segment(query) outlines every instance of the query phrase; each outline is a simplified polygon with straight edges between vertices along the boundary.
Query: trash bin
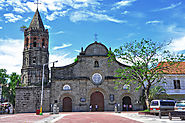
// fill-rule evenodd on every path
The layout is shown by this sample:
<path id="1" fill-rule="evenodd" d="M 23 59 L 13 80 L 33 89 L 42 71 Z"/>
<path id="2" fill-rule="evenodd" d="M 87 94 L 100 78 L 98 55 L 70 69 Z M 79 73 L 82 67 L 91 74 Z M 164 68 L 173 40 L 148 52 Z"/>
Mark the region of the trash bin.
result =
<path id="1" fill-rule="evenodd" d="M 40 109 L 37 109 L 36 111 L 36 115 L 39 115 L 40 113 Z"/>

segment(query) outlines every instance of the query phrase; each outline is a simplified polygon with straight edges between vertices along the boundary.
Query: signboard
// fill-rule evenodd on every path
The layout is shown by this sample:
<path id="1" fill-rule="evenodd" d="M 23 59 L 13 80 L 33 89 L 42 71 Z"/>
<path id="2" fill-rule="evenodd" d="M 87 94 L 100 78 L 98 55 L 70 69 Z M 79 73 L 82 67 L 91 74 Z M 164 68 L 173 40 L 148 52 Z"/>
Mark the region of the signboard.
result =
<path id="1" fill-rule="evenodd" d="M 114 95 L 112 94 L 110 94 L 110 101 L 113 102 L 114 100 Z"/>
<path id="2" fill-rule="evenodd" d="M 80 98 L 81 103 L 82 102 L 86 102 L 86 99 L 84 98 Z"/>

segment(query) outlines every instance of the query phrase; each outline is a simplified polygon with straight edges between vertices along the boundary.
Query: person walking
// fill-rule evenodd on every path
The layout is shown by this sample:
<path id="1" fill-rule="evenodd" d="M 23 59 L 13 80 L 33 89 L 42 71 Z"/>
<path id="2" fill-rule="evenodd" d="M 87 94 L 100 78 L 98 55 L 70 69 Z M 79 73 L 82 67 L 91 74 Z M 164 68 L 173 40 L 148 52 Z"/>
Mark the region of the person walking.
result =
<path id="1" fill-rule="evenodd" d="M 90 103 L 89 109 L 91 113 L 92 110 L 92 105 Z"/>
<path id="2" fill-rule="evenodd" d="M 98 105 L 96 103 L 95 108 L 95 110 L 98 111 Z"/>

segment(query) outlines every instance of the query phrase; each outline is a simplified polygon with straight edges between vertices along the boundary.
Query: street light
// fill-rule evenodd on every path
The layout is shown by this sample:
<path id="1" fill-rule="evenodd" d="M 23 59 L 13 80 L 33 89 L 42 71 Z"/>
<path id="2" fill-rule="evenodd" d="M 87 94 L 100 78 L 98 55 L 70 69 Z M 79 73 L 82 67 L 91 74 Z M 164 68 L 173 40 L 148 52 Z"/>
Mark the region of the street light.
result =
<path id="1" fill-rule="evenodd" d="M 44 86 L 43 88 L 44 84 L 44 71 L 45 65 L 47 65 L 51 63 L 53 63 L 53 67 L 55 62 L 56 64 L 58 61 L 59 60 L 52 62 L 44 64 L 43 65 L 42 79 L 42 87 L 41 98 L 41 102 L 40 111 L 40 115 L 42 115 L 42 111 L 43 99 L 43 90 Z"/>

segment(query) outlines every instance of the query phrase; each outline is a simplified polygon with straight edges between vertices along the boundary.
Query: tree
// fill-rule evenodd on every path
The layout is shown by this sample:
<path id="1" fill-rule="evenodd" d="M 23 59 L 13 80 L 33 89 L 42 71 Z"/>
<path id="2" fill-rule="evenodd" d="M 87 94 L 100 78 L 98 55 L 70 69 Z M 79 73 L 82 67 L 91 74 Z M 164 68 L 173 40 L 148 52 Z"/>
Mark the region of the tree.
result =
<path id="1" fill-rule="evenodd" d="M 8 76 L 6 72 L 7 72 L 6 69 L 0 69 L 0 83 L 2 87 L 2 97 L 5 97 L 7 90 L 7 88 Z"/>
<path id="2" fill-rule="evenodd" d="M 9 75 L 6 73 L 6 69 L 0 69 L 0 83 L 2 86 L 2 95 L 5 101 L 6 100 L 10 101 L 14 106 L 15 102 L 15 88 L 17 85 L 21 85 L 20 80 L 21 82 L 21 76 L 16 74 L 16 73 L 13 72 L 13 73 Z"/>
<path id="3" fill-rule="evenodd" d="M 152 101 L 154 99 L 159 98 L 159 95 L 164 95 L 162 96 L 168 97 L 169 96 L 165 93 L 165 89 L 161 86 L 154 86 L 156 87 L 151 87 L 149 94 L 149 101 Z M 164 98 L 165 97 L 163 97 L 163 98 Z"/>
<path id="4" fill-rule="evenodd" d="M 28 28 L 24 25 L 23 24 L 20 28 L 20 31 L 24 32 L 26 28 L 27 29 Z"/>
<path id="5" fill-rule="evenodd" d="M 151 88 L 159 85 L 166 82 L 163 81 L 163 71 L 169 69 L 169 67 L 173 65 L 179 61 L 184 60 L 184 56 L 182 55 L 171 55 L 170 51 L 163 49 L 169 44 L 161 44 L 154 42 L 151 40 L 144 40 L 144 39 L 139 42 L 135 41 L 130 43 L 127 43 L 119 48 L 114 50 L 113 52 L 109 50 L 108 58 L 109 56 L 109 62 L 113 61 L 117 58 L 120 59 L 127 64 L 131 65 L 130 66 L 123 69 L 119 69 L 115 72 L 118 74 L 114 75 L 118 78 L 116 82 L 117 85 L 124 84 L 122 85 L 134 83 L 135 85 L 137 90 L 141 88 L 144 90 L 145 103 L 146 103 L 148 110 L 149 108 L 150 103 L 149 99 L 150 93 Z M 168 65 L 163 66 L 163 63 L 166 63 L 167 61 Z"/>
<path id="6" fill-rule="evenodd" d="M 10 95 L 9 100 L 14 106 L 15 104 L 15 90 L 16 86 L 20 86 L 21 85 L 20 80 L 21 82 L 21 76 L 16 74 L 16 73 L 13 72 L 11 75 L 9 75 L 10 80 L 9 85 L 9 95 Z"/>

